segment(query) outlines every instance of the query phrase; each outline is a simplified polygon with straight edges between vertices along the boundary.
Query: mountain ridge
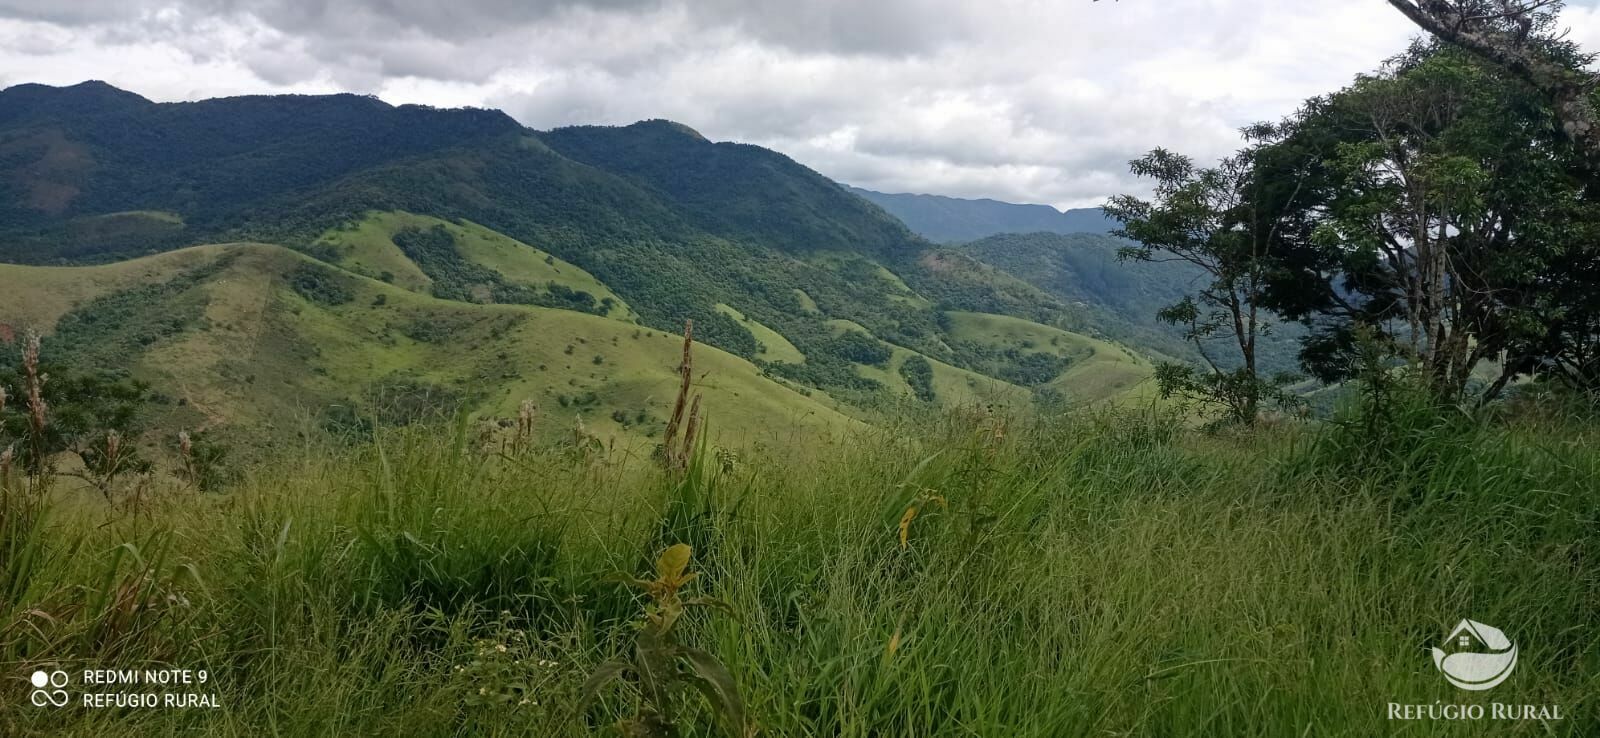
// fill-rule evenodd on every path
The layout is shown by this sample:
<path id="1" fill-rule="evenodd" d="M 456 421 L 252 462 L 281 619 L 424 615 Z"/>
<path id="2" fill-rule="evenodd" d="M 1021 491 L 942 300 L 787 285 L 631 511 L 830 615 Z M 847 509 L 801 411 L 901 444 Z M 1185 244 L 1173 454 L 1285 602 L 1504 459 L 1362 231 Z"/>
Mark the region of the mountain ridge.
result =
<path id="1" fill-rule="evenodd" d="M 1062 211 L 1048 205 L 1011 203 L 992 199 L 967 199 L 928 194 L 884 193 L 846 185 L 852 193 L 872 202 L 902 221 L 914 232 L 932 241 L 940 243 L 962 243 L 1005 233 L 1109 233 L 1119 227 L 1118 223 L 1106 217 L 1100 208 L 1090 208 Z"/>

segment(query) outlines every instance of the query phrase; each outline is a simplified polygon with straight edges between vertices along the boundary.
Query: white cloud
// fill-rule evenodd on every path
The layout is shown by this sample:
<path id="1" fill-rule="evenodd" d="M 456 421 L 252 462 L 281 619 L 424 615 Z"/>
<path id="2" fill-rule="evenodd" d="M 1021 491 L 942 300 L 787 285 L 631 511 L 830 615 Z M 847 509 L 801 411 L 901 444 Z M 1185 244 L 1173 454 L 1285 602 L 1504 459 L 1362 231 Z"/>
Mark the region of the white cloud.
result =
<path id="1" fill-rule="evenodd" d="M 57 0 L 0 0 L 0 84 L 102 80 L 161 101 L 250 93 L 347 91 L 377 94 L 392 102 L 501 107 L 533 128 L 582 123 L 619 124 L 656 116 L 678 120 L 713 138 L 768 145 L 838 180 L 878 189 L 1083 206 L 1140 186 L 1125 173 L 1125 161 L 1159 144 L 1209 160 L 1235 147 L 1238 126 L 1287 114 L 1305 97 L 1333 90 L 1405 47 L 1414 30 L 1382 0 L 1126 0 L 1121 3 L 1048 0 L 810 0 L 361 0 L 333 3 L 322 0 L 127 0 L 62 4 Z M 1600 49 L 1600 11 L 1591 0 L 1566 11 L 1575 39 Z"/>

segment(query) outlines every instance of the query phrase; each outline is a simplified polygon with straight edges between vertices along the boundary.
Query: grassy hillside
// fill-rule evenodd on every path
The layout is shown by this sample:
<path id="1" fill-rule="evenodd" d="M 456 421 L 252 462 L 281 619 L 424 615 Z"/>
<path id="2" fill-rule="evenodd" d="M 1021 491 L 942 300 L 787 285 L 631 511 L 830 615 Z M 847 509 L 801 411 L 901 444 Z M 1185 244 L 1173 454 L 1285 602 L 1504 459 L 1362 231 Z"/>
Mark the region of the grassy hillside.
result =
<path id="1" fill-rule="evenodd" d="M 1041 383 L 1056 391 L 1066 401 L 1074 403 L 1096 403 L 1106 401 L 1146 401 L 1154 396 L 1153 368 L 1150 361 L 1127 347 L 1003 315 L 954 312 L 949 315 L 952 325 L 951 333 L 957 340 L 976 342 L 999 350 L 1023 355 L 1042 354 L 1059 357 L 1065 368 L 1048 371 L 1040 377 Z"/>
<path id="2" fill-rule="evenodd" d="M 567 434 L 581 416 L 587 429 L 602 436 L 644 441 L 661 433 L 675 392 L 682 338 L 629 323 L 571 311 L 508 305 L 477 305 L 436 299 L 335 268 L 283 248 L 265 245 L 221 245 L 194 248 L 112 265 L 73 268 L 1 267 L 0 315 L 22 314 L 47 331 L 47 347 L 74 366 L 124 367 L 175 401 L 159 422 L 173 426 L 224 428 L 255 443 L 286 440 L 294 431 L 394 412 L 446 412 L 459 403 L 483 415 L 513 416 L 523 400 L 536 402 L 548 433 Z M 702 345 L 696 357 L 696 388 L 714 410 L 713 429 L 735 439 L 776 445 L 796 432 L 823 439 L 854 424 L 819 396 L 814 400 L 764 375 L 750 362 Z"/>
<path id="3" fill-rule="evenodd" d="M 158 431 L 207 427 L 258 447 L 321 431 L 341 434 L 378 422 L 403 424 L 463 406 L 482 416 L 512 417 L 525 399 L 537 405 L 550 433 L 564 433 L 579 422 L 599 436 L 646 444 L 662 431 L 676 386 L 677 334 L 638 324 L 627 304 L 585 270 L 468 221 L 458 224 L 406 213 L 373 213 L 323 235 L 311 250 L 330 262 L 266 244 L 210 245 L 95 267 L 0 266 L 0 315 L 14 316 L 14 328 L 36 327 L 50 333 L 52 356 L 80 369 L 120 366 L 167 398 L 151 419 Z M 938 355 L 884 342 L 866 325 L 801 310 L 797 315 L 817 323 L 825 363 L 817 364 L 781 331 L 721 302 L 715 312 L 753 337 L 752 361 L 708 349 L 698 379 L 719 430 L 750 443 L 778 443 L 774 435 L 805 433 L 821 439 L 881 412 L 882 400 L 912 398 L 950 408 L 978 405 L 1021 407 L 1032 402 L 1032 386 L 1082 403 L 1123 397 L 1148 374 L 1148 365 L 1102 341 L 1013 317 L 957 312 L 938 314 Z M 535 287 L 556 283 L 612 302 L 608 317 L 527 305 L 495 304 L 487 285 L 461 281 L 462 266 L 423 268 L 397 240 L 436 229 L 449 234 L 450 246 L 473 278 Z M 898 297 L 903 309 L 922 311 L 930 304 L 895 274 L 872 260 L 820 257 L 822 267 Z M 805 387 L 809 372 L 844 372 L 848 378 L 816 382 L 847 387 L 836 394 Z M 443 280 L 473 291 L 456 299 L 437 299 Z M 1022 370 L 1040 350 L 1061 360 Z M 939 355 L 964 357 L 967 367 L 939 359 Z"/>
<path id="4" fill-rule="evenodd" d="M 52 496 L 46 535 L 29 535 L 32 516 L 0 517 L 32 556 L 4 570 L 12 597 L 0 602 L 0 657 L 20 670 L 106 664 L 177 664 L 207 671 L 218 709 L 32 709 L 17 679 L 0 705 L 0 733 L 134 736 L 206 734 L 592 736 L 650 706 L 633 671 L 598 685 L 597 700 L 583 701 L 584 683 L 611 658 L 630 654 L 653 608 L 628 577 L 656 578 L 655 558 L 672 543 L 692 546 L 683 598 L 713 597 L 726 608 L 690 608 L 669 637 L 723 664 L 749 726 L 771 736 L 1368 736 L 1394 733 L 1387 705 L 1559 704 L 1561 721 L 1414 720 L 1404 732 L 1416 735 L 1588 736 L 1600 729 L 1600 637 L 1590 625 L 1600 601 L 1593 523 L 1600 518 L 1600 448 L 1592 420 L 1544 410 L 1502 421 L 1450 411 L 1389 415 L 1376 436 L 1360 415 L 1320 428 L 1291 426 L 1226 437 L 1189 434 L 1171 418 L 1078 413 L 1043 423 L 972 414 L 903 417 L 921 439 L 914 448 L 890 434 L 859 433 L 821 459 L 790 461 L 704 452 L 689 474 L 668 473 L 628 455 L 543 445 L 505 456 L 478 451 L 463 429 L 423 428 L 352 449 L 298 448 L 293 458 L 261 467 L 228 495 L 198 495 L 182 487 L 152 489 L 147 517 L 112 511 L 98 497 Z M 1461 692 L 1441 678 L 1429 654 L 1464 616 L 1505 629 L 1520 649 L 1515 674 L 1488 697 Z M 685 686 L 672 711 L 683 735 L 744 735 L 695 691 Z"/>
<path id="5" fill-rule="evenodd" d="M 366 214 L 361 218 L 328 231 L 313 244 L 313 253 L 327 253 L 335 264 L 363 275 L 393 283 L 415 292 L 428 293 L 435 281 L 393 241 L 403 231 L 442 228 L 453 235 L 455 246 L 467 261 L 495 272 L 514 284 L 523 285 L 545 293 L 554 285 L 589 294 L 599 301 L 609 300 L 612 304 L 604 316 L 627 320 L 635 317 L 624 301 L 586 271 L 550 254 L 471 222 L 451 223 L 432 217 L 399 212 Z"/>

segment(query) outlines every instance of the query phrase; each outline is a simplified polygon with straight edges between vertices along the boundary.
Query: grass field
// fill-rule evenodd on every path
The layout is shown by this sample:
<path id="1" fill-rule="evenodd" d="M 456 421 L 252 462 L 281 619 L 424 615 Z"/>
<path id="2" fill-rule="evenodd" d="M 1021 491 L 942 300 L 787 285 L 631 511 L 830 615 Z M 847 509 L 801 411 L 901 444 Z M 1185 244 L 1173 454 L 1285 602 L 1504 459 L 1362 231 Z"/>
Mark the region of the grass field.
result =
<path id="1" fill-rule="evenodd" d="M 646 601 L 613 574 L 644 575 L 659 551 L 680 541 L 694 547 L 687 595 L 717 597 L 729 610 L 690 610 L 676 636 L 725 664 L 753 726 L 769 736 L 1593 735 L 1600 727 L 1599 569 L 1600 448 L 1593 421 L 1548 413 L 1477 419 L 1413 406 L 1387 418 L 1377 434 L 1361 418 L 1221 436 L 1196 435 L 1170 417 L 1100 412 L 1033 422 L 971 412 L 903 418 L 920 440 L 911 445 L 899 430 L 866 431 L 832 448 L 827 463 L 724 456 L 711 446 L 682 477 L 636 457 L 550 445 L 499 456 L 478 451 L 466 426 L 388 434 L 379 444 L 340 451 L 315 448 L 258 468 L 238 487 L 220 495 L 165 488 L 148 515 L 113 514 L 95 499 L 58 493 L 36 528 L 8 515 L 0 646 L 12 675 L 38 668 L 206 668 L 220 708 L 205 710 L 30 708 L 20 676 L 0 684 L 0 733 L 15 735 L 588 735 L 640 709 L 639 683 L 629 674 L 580 708 L 579 688 L 600 662 L 629 648 Z M 1515 675 L 1492 693 L 1460 692 L 1441 679 L 1428 654 L 1463 617 L 1503 627 L 1521 649 Z M 1486 704 L 1560 705 L 1563 721 L 1388 721 L 1387 704 Z M 718 718 L 692 690 L 671 698 L 682 735 L 718 735 Z"/>

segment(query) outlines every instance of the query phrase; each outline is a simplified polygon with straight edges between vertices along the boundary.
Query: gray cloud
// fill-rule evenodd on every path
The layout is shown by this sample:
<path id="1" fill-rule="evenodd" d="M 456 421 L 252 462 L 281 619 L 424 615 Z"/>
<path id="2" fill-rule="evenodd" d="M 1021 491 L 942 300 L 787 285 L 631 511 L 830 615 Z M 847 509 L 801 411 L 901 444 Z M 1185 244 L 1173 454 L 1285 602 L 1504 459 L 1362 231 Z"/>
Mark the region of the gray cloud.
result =
<path id="1" fill-rule="evenodd" d="M 1306 96 L 1333 90 L 1403 47 L 1413 30 L 1381 0 L 1302 0 L 1290 4 L 1251 0 L 1152 0 L 1094 4 L 1084 0 L 488 0 L 76 0 L 0 0 L 0 83 L 31 81 L 65 84 L 96 77 L 159 100 L 269 92 L 364 92 L 399 102 L 500 107 L 534 128 L 670 117 L 719 140 L 738 140 L 773 147 L 836 179 L 878 189 L 1083 206 L 1141 186 L 1125 172 L 1126 160 L 1158 144 L 1212 159 L 1237 145 L 1237 126 L 1289 113 Z M 1593 0 L 1569 8 L 1575 38 L 1600 46 L 1600 11 Z"/>

